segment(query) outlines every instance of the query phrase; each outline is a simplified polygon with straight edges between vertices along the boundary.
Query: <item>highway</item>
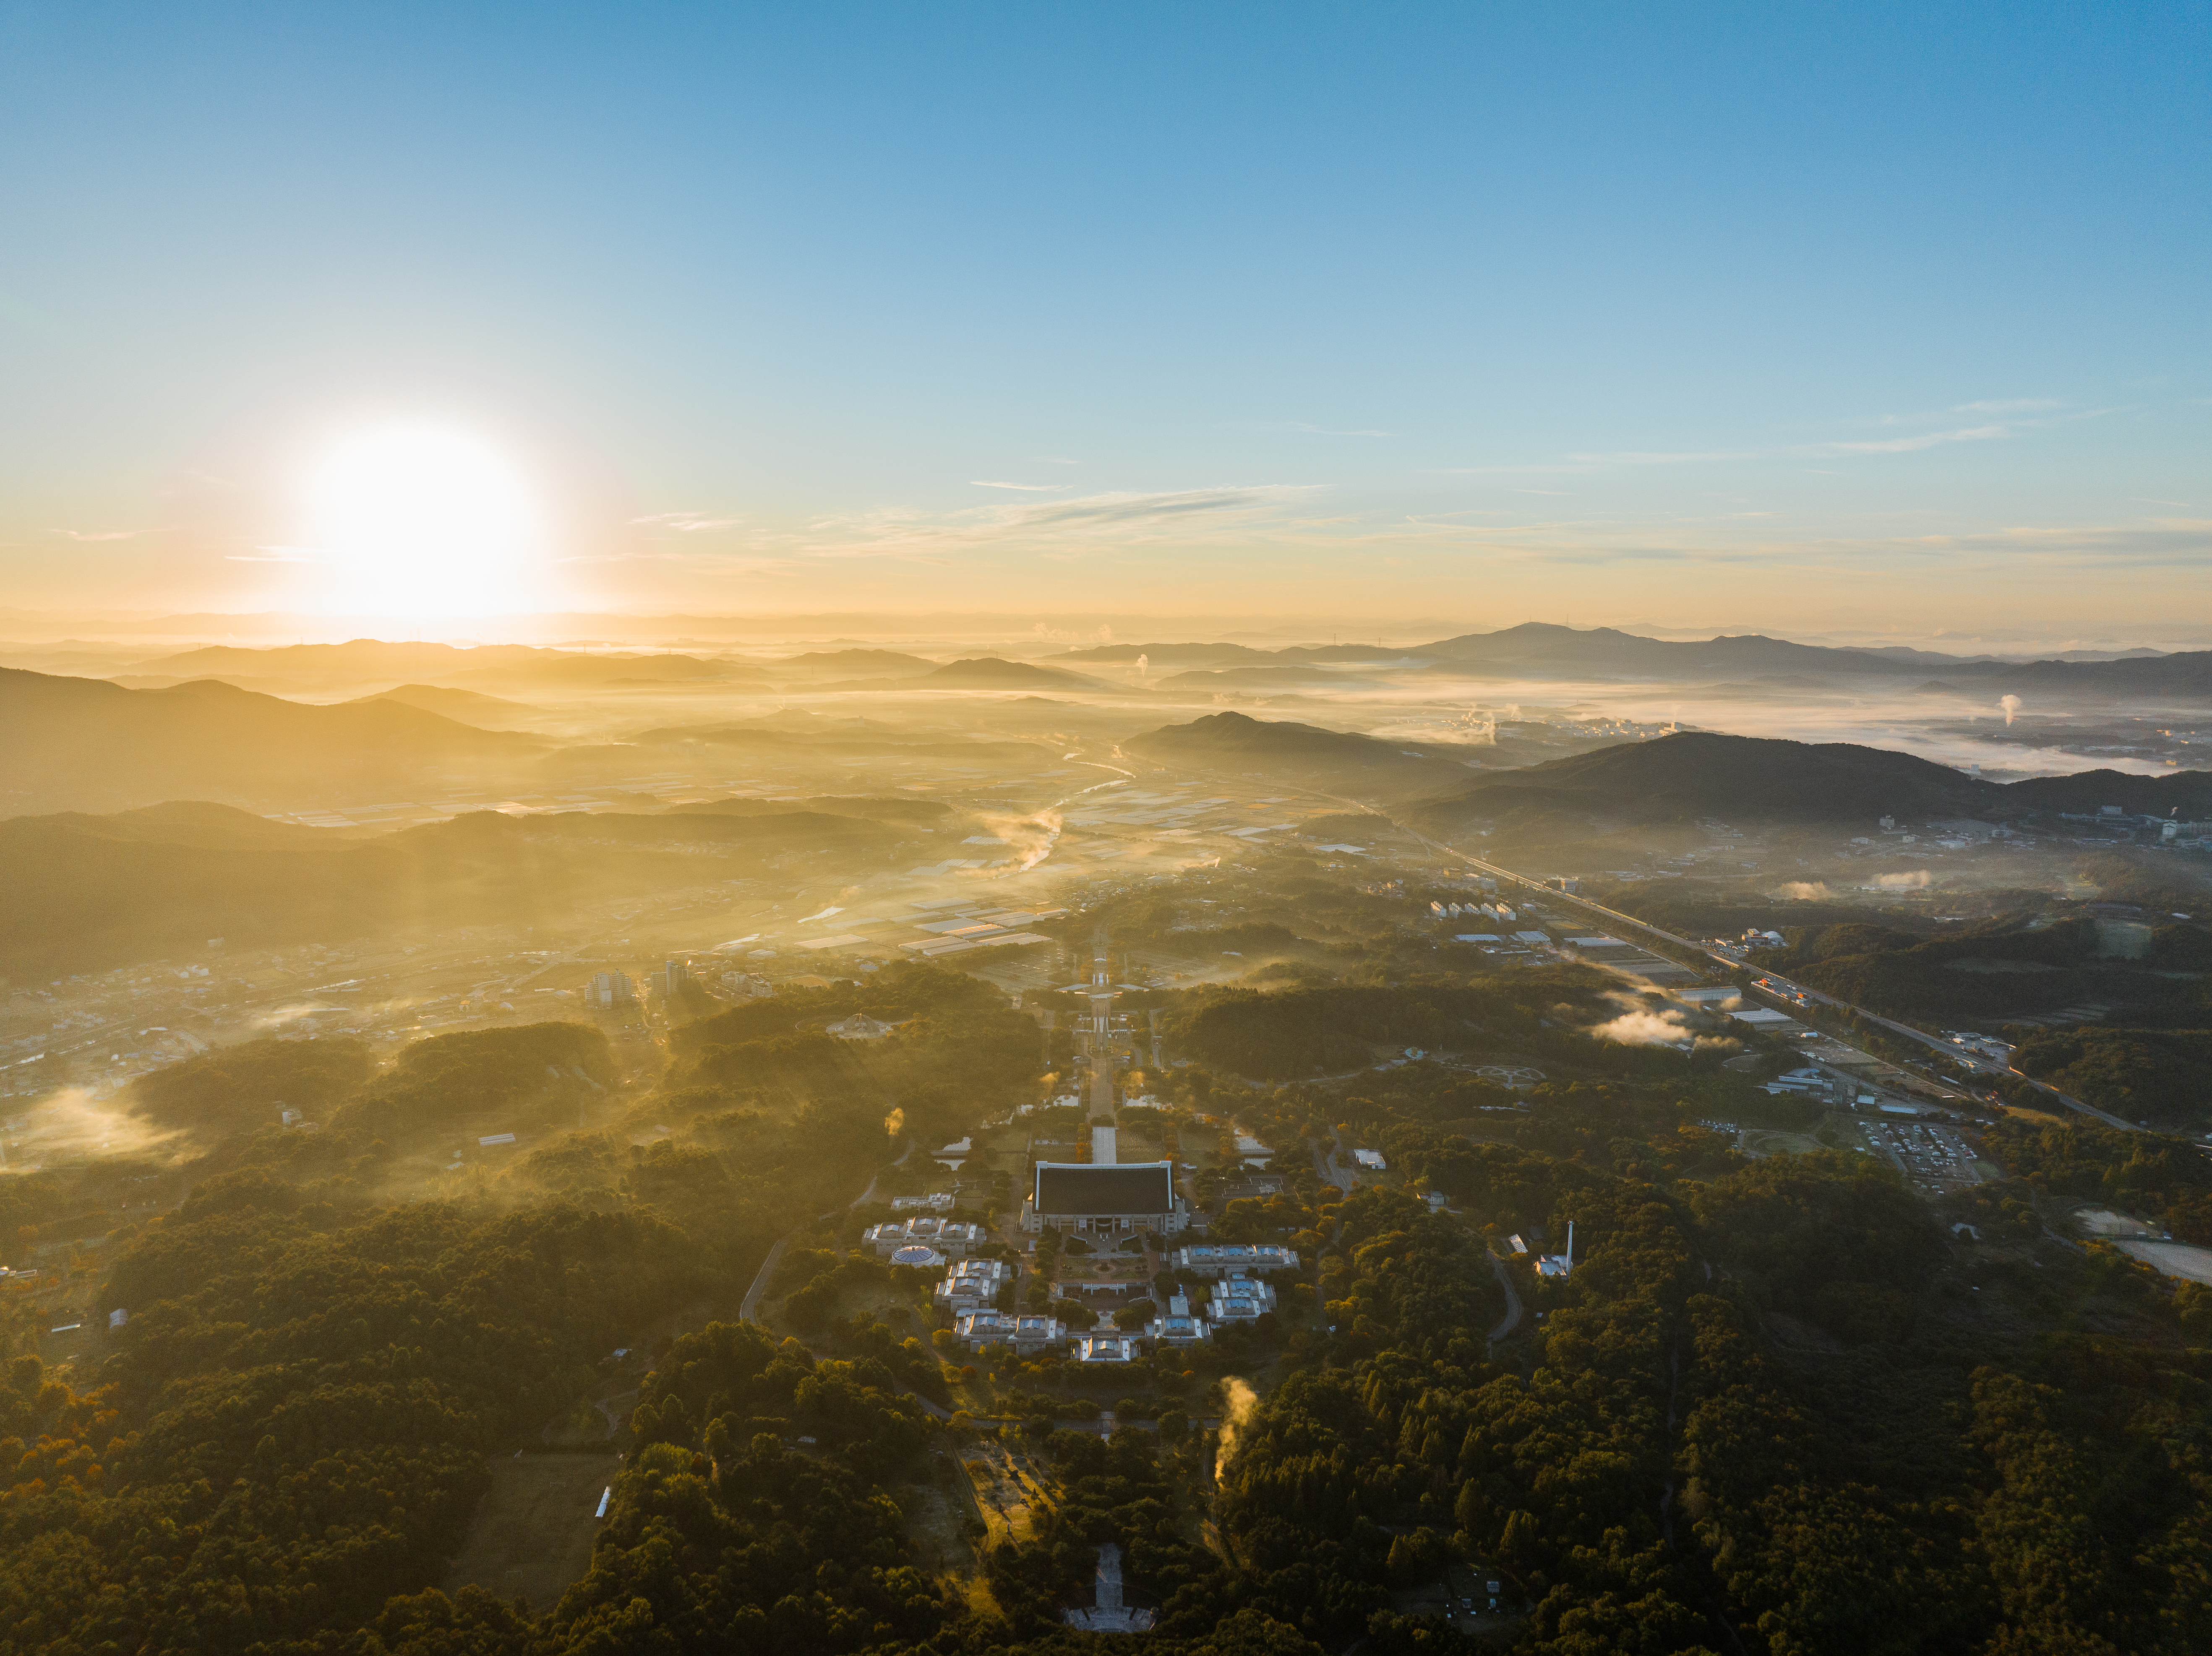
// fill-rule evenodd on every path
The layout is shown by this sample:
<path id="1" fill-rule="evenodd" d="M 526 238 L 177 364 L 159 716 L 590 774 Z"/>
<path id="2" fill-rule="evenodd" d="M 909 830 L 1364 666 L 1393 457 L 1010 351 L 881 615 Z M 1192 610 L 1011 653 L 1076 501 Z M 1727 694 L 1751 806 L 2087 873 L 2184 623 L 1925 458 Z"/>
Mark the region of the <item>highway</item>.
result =
<path id="1" fill-rule="evenodd" d="M 2131 1132 L 2143 1131 L 2137 1125 L 2096 1107 L 2078 1098 L 1976 1052 L 1957 1046 L 1942 1037 L 1872 1012 L 1772 972 L 1750 968 L 1777 990 L 1760 991 L 1787 1004 L 1790 998 L 1853 1014 L 1881 1028 L 1938 1052 L 1977 1074 L 2006 1077 L 2024 1083 L 2060 1104 L 2117 1130 Z M 1541 895 L 1547 902 L 1564 903 L 1686 949 L 1731 971 L 1744 964 L 1697 942 L 1580 896 L 1565 893 L 1397 825 L 1433 852 L 1455 858 L 1493 878 Z"/>
<path id="2" fill-rule="evenodd" d="M 1571 904 L 1591 914 L 1666 941 L 1733 972 L 1745 963 L 1720 954 L 1704 944 L 1577 895 L 1563 892 L 1421 834 L 1365 802 L 1318 789 L 1293 786 L 1294 793 L 1328 801 L 1358 814 L 1373 816 L 1406 834 L 1434 853 L 1459 861 L 1502 883 L 1541 894 L 1546 901 Z M 2121 1131 L 2136 1132 L 2145 1129 L 2014 1069 L 1956 1046 L 1943 1038 L 1871 1012 L 1771 972 L 1759 974 L 1789 992 L 1773 998 L 1786 1002 L 1790 995 L 1802 997 L 1803 1002 L 1853 1013 L 1873 1024 L 1965 1065 L 1974 1073 L 2005 1077 L 2023 1083 L 2062 1106 Z M 1218 773 L 1201 770 L 1195 774 L 1210 777 Z"/>

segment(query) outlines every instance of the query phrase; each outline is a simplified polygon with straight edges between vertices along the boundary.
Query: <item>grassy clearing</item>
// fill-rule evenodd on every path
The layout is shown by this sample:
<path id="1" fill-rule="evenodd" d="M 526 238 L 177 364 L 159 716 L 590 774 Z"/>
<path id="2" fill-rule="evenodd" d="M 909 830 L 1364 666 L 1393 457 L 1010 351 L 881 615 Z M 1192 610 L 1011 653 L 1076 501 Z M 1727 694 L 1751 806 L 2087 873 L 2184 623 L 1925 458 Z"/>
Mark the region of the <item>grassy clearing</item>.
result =
<path id="1" fill-rule="evenodd" d="M 1031 1538 L 1037 1516 L 1057 1507 L 1057 1485 L 1051 1474 L 1025 1453 L 988 1440 L 963 1448 L 961 1465 L 969 1487 L 975 1509 L 988 1529 L 987 1545 Z"/>
<path id="2" fill-rule="evenodd" d="M 977 1555 L 967 1529 L 975 1514 L 964 1477 L 949 1456 L 942 1464 L 948 1481 L 944 1483 L 919 1483 L 896 1491 L 896 1497 L 906 1519 L 906 1532 L 915 1546 L 916 1566 L 933 1574 L 969 1579 L 978 1570 Z"/>
<path id="3" fill-rule="evenodd" d="M 445 1587 L 451 1593 L 465 1585 L 478 1585 L 504 1600 L 520 1595 L 537 1611 L 550 1608 L 588 1568 L 598 1523 L 593 1515 L 603 1490 L 613 1483 L 621 1464 L 613 1454 L 528 1454 L 489 1461 L 492 1483 L 474 1516 L 465 1541 L 448 1574 Z"/>

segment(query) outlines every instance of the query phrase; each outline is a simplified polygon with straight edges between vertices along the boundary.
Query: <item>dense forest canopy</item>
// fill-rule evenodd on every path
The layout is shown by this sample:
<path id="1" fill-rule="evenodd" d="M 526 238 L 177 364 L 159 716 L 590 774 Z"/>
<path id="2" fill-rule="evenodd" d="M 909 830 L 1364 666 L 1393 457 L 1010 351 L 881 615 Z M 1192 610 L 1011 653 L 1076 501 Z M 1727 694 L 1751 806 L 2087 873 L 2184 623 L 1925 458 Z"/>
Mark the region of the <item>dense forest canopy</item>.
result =
<path id="1" fill-rule="evenodd" d="M 431 1036 L 382 1059 L 349 1040 L 251 1041 L 156 1071 L 128 1103 L 191 1156 L 179 1201 L 116 1228 L 95 1264 L 102 1301 L 128 1313 L 90 1369 L 15 1357 L 0 1391 L 0 1653 L 229 1648 L 269 1656 L 527 1656 L 775 1646 L 802 1656 L 978 1656 L 1141 1642 L 1170 1653 L 1452 1656 L 1505 1641 L 1538 1655 L 2192 1651 L 2212 1641 L 2212 1502 L 2200 1442 L 2212 1422 L 2212 1292 L 2176 1290 L 2111 1247 L 2053 1239 L 2051 1216 L 2093 1200 L 2212 1240 L 2212 1163 L 2180 1140 L 2014 1117 L 1984 1136 L 2007 1176 L 1931 1204 L 1877 1158 L 1828 1148 L 1750 1156 L 1715 1118 L 1804 1129 L 1818 1113 L 1714 1051 L 1624 1046 L 1597 1034 L 1620 992 L 1587 968 L 1456 964 L 1434 951 L 1422 964 L 1152 997 L 1175 1051 L 1121 1130 L 1179 1158 L 1212 1241 L 1288 1247 L 1263 1317 L 1094 1376 L 1062 1353 L 963 1345 L 930 1291 L 940 1271 L 888 1260 L 862 1243 L 943 1136 L 1068 1134 L 1079 1109 L 1013 1113 L 1059 1086 L 1049 1033 L 981 980 L 921 964 L 719 1008 L 671 1029 L 665 1072 L 632 1079 L 599 1028 L 564 1022 Z M 515 1454 L 605 1456 L 609 1494 L 588 1559 L 562 1591 L 520 1603 L 450 1576 Z M 994 1305 L 1103 1333 L 1136 1331 L 1209 1283 L 1139 1245 L 995 1229 L 977 1252 L 1010 1268 Z M 122 1162 L 5 1186 L 21 1232 L 61 1236 L 76 1210 L 174 1174 Z M 1109 1544 L 1144 1634 L 1078 1630 Z M 963 1181 L 955 1216 L 990 1224 L 1019 1208 L 1010 1179 Z M 1983 932 L 1971 944 L 2079 955 L 2085 934 L 2057 927 Z M 1793 942 L 1815 966 L 1893 947 L 1834 927 Z M 1066 1284 L 1141 1263 L 1134 1290 L 1103 1313 Z M 1353 1189 L 1328 1172 L 1352 1143 L 1380 1147 L 1390 1172 Z M 1513 1085 L 1435 1054 L 1473 1046 L 1514 1059 Z M 1496 1614 L 1439 1617 L 1439 1598 L 1491 1580 Z M 1239 1169 L 1240 1135 L 1272 1147 L 1267 1181 Z M 504 1160 L 473 1149 L 479 1129 L 525 1138 Z M 856 1013 L 890 1028 L 864 1040 L 829 1033 Z M 1535 1272 L 1574 1231 L 1571 1273 Z M 1018 1507 L 963 1507 L 971 1486 Z"/>

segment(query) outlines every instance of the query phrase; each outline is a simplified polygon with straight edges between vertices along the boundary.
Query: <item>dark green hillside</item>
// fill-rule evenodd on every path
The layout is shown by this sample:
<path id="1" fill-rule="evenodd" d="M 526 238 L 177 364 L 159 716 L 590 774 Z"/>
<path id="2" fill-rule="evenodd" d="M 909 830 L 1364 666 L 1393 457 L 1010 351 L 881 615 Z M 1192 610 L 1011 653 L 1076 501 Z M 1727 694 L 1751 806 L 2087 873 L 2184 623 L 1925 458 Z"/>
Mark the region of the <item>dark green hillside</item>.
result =
<path id="1" fill-rule="evenodd" d="M 130 1090 L 131 1103 L 137 1111 L 161 1126 L 184 1129 L 206 1139 L 276 1125 L 282 1107 L 295 1108 L 319 1123 L 327 1119 L 327 1110 L 358 1093 L 374 1073 L 374 1059 L 366 1042 L 343 1036 L 308 1040 L 264 1039 L 219 1048 L 140 1076 Z"/>
<path id="2" fill-rule="evenodd" d="M 1595 814 L 1623 822 L 1694 822 L 1711 816 L 1727 821 L 1854 820 L 1871 823 L 1881 815 L 1967 814 L 1993 808 L 2007 798 L 2003 789 L 1911 755 L 1846 743 L 1815 744 L 1703 732 L 1683 732 L 1642 743 L 1625 743 L 1515 770 L 1489 773 L 1466 784 L 1453 796 L 1419 809 L 1413 819 L 1441 831 L 1472 819 L 1535 811 Z"/>
<path id="3" fill-rule="evenodd" d="M 512 701 L 466 690 L 410 682 L 356 701 L 398 702 L 480 728 L 496 729 L 518 719 L 530 719 L 540 710 Z"/>
<path id="4" fill-rule="evenodd" d="M 384 934 L 411 927 L 497 921 L 532 925 L 605 897 L 755 876 L 767 859 L 792 851 L 883 858 L 912 833 L 905 825 L 847 813 L 787 809 L 770 814 L 592 815 L 574 812 L 520 817 L 485 811 L 360 841 L 275 823 L 223 806 L 178 804 L 107 818 L 77 815 L 0 821 L 0 975 L 82 972 L 197 948 L 212 935 L 246 947 Z"/>
<path id="5" fill-rule="evenodd" d="M 955 661 L 925 673 L 917 682 L 922 688 L 1103 688 L 1103 682 L 1063 670 L 993 658 L 978 658 Z"/>
<path id="6" fill-rule="evenodd" d="M 483 767 L 520 766 L 541 749 L 531 737 L 481 730 L 395 701 L 380 700 L 327 707 L 307 706 L 205 679 L 163 689 L 131 690 L 102 681 L 56 677 L 8 668 L 0 675 L 0 810 L 40 810 L 61 804 L 131 807 L 161 799 L 220 793 L 243 795 L 419 777 L 426 766 L 464 761 Z"/>
<path id="7" fill-rule="evenodd" d="M 1439 793 L 1466 779 L 1466 766 L 1420 743 L 1401 743 L 1283 720 L 1263 720 L 1231 712 L 1201 717 L 1185 725 L 1164 726 L 1129 738 L 1122 744 L 1133 754 L 1158 763 L 1240 776 L 1259 776 L 1308 787 L 1401 800 Z"/>

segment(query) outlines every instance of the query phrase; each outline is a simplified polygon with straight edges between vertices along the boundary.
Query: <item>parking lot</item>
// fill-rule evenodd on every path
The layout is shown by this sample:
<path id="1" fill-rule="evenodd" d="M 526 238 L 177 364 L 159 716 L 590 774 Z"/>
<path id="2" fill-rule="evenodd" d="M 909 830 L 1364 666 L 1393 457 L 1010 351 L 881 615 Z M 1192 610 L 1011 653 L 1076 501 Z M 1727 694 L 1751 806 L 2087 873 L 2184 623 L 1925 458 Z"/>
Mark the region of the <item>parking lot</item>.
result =
<path id="1" fill-rule="evenodd" d="M 1863 1130 L 1869 1143 L 1893 1163 L 1925 1194 L 1938 1195 L 1969 1187 L 1981 1181 L 1974 1150 L 1957 1130 L 1946 1126 L 1877 1120 L 1866 1123 Z"/>

